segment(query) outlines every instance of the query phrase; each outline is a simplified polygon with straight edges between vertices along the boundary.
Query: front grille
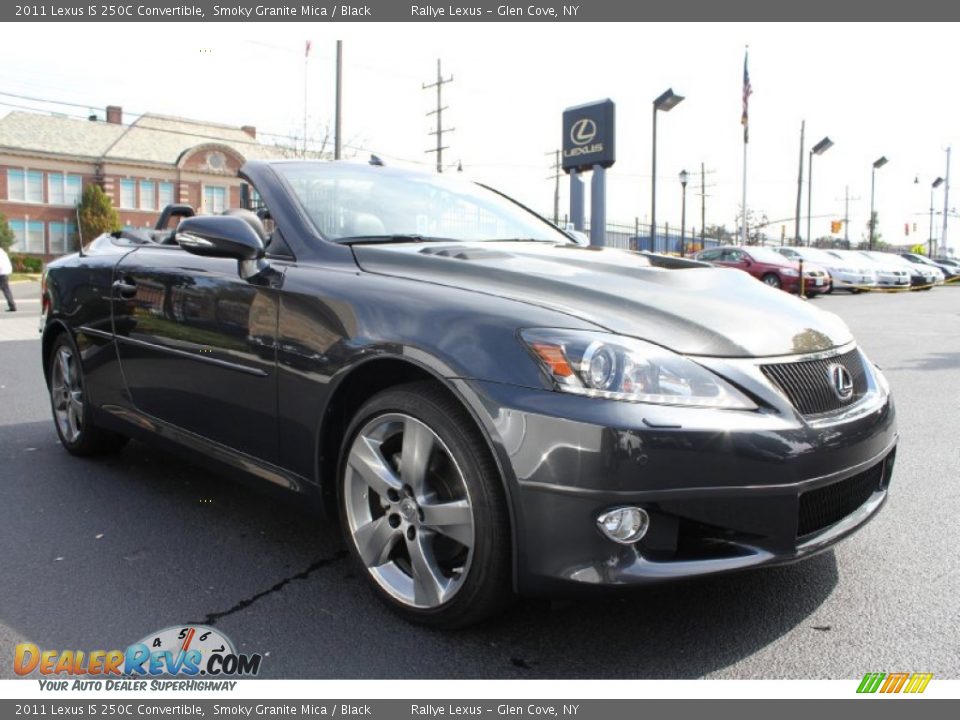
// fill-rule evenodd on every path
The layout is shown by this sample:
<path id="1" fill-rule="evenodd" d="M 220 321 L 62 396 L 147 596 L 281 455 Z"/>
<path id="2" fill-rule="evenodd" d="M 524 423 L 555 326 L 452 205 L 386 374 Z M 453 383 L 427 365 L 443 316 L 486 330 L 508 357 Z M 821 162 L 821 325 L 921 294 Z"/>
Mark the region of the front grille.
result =
<path id="1" fill-rule="evenodd" d="M 760 367 L 764 375 L 786 394 L 789 400 L 802 415 L 816 415 L 838 411 L 858 401 L 867 391 L 866 373 L 860 353 L 855 349 L 843 354 L 828 358 L 787 363 L 764 365 Z M 850 374 L 853 382 L 853 394 L 843 401 L 834 390 L 829 369 L 832 364 L 841 363 Z"/>
<path id="2" fill-rule="evenodd" d="M 892 454 L 888 460 L 882 461 L 865 471 L 841 481 L 803 493 L 799 496 L 798 538 L 811 534 L 836 523 L 856 510 L 866 502 L 874 492 L 883 487 L 884 476 L 892 467 Z"/>

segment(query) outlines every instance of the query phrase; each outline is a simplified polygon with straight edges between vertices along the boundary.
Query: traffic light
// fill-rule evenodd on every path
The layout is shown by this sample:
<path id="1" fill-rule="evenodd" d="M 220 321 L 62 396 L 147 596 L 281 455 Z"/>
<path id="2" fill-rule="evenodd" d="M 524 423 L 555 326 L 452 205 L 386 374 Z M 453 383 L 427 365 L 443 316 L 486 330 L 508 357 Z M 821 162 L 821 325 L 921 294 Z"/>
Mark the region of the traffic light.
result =
<path id="1" fill-rule="evenodd" d="M 831 220 L 831 233 L 834 234 L 841 232 L 842 226 L 843 221 L 839 220 Z"/>

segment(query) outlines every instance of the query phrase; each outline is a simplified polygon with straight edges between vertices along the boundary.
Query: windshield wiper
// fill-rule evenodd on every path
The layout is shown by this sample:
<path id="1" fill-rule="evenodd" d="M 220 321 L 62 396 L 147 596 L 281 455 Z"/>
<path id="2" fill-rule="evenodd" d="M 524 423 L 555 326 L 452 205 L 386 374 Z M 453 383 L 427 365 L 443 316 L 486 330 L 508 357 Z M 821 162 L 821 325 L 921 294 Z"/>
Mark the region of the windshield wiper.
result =
<path id="1" fill-rule="evenodd" d="M 451 241 L 448 238 L 428 237 L 416 234 L 386 234 L 384 235 L 370 235 L 345 237 L 337 239 L 338 243 L 350 245 L 355 244 L 378 244 L 401 243 L 424 242 L 436 242 Z"/>

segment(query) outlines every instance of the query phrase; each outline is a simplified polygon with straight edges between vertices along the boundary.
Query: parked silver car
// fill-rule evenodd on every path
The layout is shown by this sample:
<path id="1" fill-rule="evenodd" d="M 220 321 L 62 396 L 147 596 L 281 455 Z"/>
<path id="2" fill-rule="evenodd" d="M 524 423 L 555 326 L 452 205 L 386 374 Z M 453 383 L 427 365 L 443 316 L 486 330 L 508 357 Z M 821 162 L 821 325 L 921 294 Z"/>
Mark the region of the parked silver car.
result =
<path id="1" fill-rule="evenodd" d="M 806 263 L 815 263 L 828 271 L 832 279 L 832 290 L 844 289 L 856 293 L 877 287 L 877 271 L 862 262 L 844 258 L 836 254 L 817 248 L 784 246 L 775 249 L 780 253 L 791 260 L 798 261 L 802 260 Z"/>

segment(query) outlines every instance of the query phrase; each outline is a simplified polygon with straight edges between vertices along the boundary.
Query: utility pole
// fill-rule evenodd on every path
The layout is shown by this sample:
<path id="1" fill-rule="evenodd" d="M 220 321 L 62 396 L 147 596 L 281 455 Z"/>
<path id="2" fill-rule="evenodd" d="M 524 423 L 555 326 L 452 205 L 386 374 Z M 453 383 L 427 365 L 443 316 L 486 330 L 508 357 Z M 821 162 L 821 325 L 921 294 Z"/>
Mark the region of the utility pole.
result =
<path id="1" fill-rule="evenodd" d="M 551 167 L 553 174 L 547 178 L 554 180 L 554 193 L 553 220 L 554 224 L 558 226 L 559 214 L 560 190 L 561 167 L 560 158 L 560 150 L 558 149 L 544 154 L 554 156 L 554 163 Z"/>
<path id="2" fill-rule="evenodd" d="M 701 161 L 700 174 L 700 184 L 697 192 L 700 198 L 701 206 L 701 221 L 700 230 L 701 250 L 705 240 L 705 227 L 706 229 L 705 216 L 706 198 L 710 197 L 705 190 L 716 186 L 714 184 L 706 185 L 706 176 L 708 173 L 705 168 L 705 164 Z M 696 234 L 695 232 L 691 234 L 691 238 L 695 238 Z M 715 170 L 710 170 L 709 174 L 715 173 Z"/>
<path id="3" fill-rule="evenodd" d="M 948 201 L 950 182 L 950 163 L 951 147 L 946 148 L 946 169 L 944 187 L 944 200 L 943 225 L 940 243 L 940 255 L 946 255 L 947 251 L 947 239 L 949 200 Z"/>
<path id="4" fill-rule="evenodd" d="M 336 80 L 335 103 L 335 145 L 334 158 L 337 160 L 341 159 L 342 147 L 342 44 L 342 40 L 337 40 L 336 47 Z"/>
<path id="5" fill-rule="evenodd" d="M 442 154 L 443 150 L 449 147 L 442 144 L 442 137 L 444 132 L 452 132 L 455 128 L 444 129 L 442 123 L 442 112 L 448 108 L 442 105 L 442 86 L 453 81 L 453 74 L 448 78 L 443 78 L 441 70 L 441 60 L 437 59 L 437 78 L 436 82 L 429 84 L 423 84 L 422 89 L 436 88 L 436 109 L 427 113 L 427 116 L 432 115 L 436 115 L 436 130 L 429 133 L 428 134 L 437 136 L 436 148 L 424 151 L 427 153 L 437 152 L 436 167 L 438 174 L 443 172 Z"/>
<path id="6" fill-rule="evenodd" d="M 705 181 L 705 166 L 703 162 L 701 162 L 701 183 L 700 187 L 701 207 L 701 250 L 704 246 L 705 234 L 705 205 L 706 197 L 705 188 L 706 190 Z"/>
<path id="7" fill-rule="evenodd" d="M 800 219 L 802 196 L 803 174 L 804 135 L 805 131 L 805 119 L 801 123 L 799 162 L 798 178 L 797 183 L 797 193 L 795 219 L 794 245 L 800 245 Z"/>
<path id="8" fill-rule="evenodd" d="M 844 239 L 845 249 L 849 249 L 849 203 L 850 199 L 849 194 L 849 186 L 845 186 L 845 201 L 844 224 Z"/>

